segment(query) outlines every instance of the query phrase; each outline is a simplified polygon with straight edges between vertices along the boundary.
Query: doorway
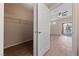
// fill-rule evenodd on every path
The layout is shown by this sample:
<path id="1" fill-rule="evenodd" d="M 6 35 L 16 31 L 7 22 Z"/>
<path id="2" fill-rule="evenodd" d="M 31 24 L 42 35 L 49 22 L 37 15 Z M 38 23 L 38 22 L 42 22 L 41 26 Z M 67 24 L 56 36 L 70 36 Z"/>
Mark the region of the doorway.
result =
<path id="1" fill-rule="evenodd" d="M 4 56 L 32 56 L 33 54 L 33 6 L 32 5 L 34 4 L 26 3 L 5 3 L 4 6 Z"/>
<path id="2" fill-rule="evenodd" d="M 51 14 L 50 19 L 50 25 L 51 23 L 50 28 L 50 41 L 51 39 L 50 44 L 50 50 L 44 55 L 47 56 L 69 56 L 73 55 L 72 52 L 73 54 L 72 47 L 73 49 L 72 44 L 72 22 L 73 24 L 72 20 L 73 22 L 72 15 L 72 4 L 71 4 L 63 3 L 65 4 L 60 4 L 60 6 L 57 6 L 57 7 L 53 9 L 53 7 L 50 11 L 50 16 Z"/>

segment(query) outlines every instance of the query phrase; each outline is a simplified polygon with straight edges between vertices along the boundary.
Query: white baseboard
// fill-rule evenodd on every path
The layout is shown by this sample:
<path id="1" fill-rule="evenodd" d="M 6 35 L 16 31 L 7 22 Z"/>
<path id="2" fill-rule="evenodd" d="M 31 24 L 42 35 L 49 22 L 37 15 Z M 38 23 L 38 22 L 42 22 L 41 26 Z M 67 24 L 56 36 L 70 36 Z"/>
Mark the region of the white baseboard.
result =
<path id="1" fill-rule="evenodd" d="M 19 42 L 12 45 L 11 45 L 4 47 L 4 49 L 17 45 L 21 44 L 25 42 L 27 42 L 33 39 L 29 39 L 28 41 Z"/>

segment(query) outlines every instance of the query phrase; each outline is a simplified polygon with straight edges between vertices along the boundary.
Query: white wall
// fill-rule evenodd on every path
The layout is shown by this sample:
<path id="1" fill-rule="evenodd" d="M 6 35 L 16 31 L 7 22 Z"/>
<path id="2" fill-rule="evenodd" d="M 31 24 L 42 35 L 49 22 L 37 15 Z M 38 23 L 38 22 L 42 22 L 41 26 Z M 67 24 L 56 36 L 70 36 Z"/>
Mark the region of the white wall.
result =
<path id="1" fill-rule="evenodd" d="M 5 24 L 3 25 L 5 26 L 4 29 L 5 27 L 4 32 L 5 34 L 4 39 L 5 37 L 4 42 L 4 46 L 5 48 L 15 45 L 25 42 L 26 42 L 33 39 L 32 36 L 32 34 L 33 30 L 32 32 L 33 28 L 32 30 L 33 26 L 32 24 L 34 23 L 32 23 L 33 17 L 32 13 L 33 14 L 31 10 L 27 10 L 29 9 L 22 6 L 17 5 L 19 4 L 5 4 L 5 15 L 4 20 Z"/>
<path id="2" fill-rule="evenodd" d="M 1 2 L 0 5 L 0 56 L 4 55 L 3 54 L 3 45 L 4 33 L 4 15 L 3 17 L 4 13 L 4 6 Z"/>
<path id="3" fill-rule="evenodd" d="M 72 17 L 67 17 L 69 18 L 58 19 L 51 22 L 50 21 L 51 24 L 51 26 L 50 29 L 51 27 L 50 34 L 55 35 L 61 35 L 62 33 L 62 24 L 68 22 L 72 22 Z M 53 22 L 56 22 L 56 24 L 53 24 Z"/>

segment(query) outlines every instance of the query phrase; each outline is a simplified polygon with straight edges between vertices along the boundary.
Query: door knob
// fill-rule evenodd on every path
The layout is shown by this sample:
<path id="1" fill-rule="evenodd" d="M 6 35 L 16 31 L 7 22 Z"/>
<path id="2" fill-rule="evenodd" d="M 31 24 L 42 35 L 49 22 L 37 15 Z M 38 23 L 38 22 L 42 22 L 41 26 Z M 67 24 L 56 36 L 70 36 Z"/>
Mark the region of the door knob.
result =
<path id="1" fill-rule="evenodd" d="M 43 32 L 36 32 L 34 33 L 39 33 L 39 34 Z"/>
<path id="2" fill-rule="evenodd" d="M 40 34 L 42 32 L 37 32 Z"/>

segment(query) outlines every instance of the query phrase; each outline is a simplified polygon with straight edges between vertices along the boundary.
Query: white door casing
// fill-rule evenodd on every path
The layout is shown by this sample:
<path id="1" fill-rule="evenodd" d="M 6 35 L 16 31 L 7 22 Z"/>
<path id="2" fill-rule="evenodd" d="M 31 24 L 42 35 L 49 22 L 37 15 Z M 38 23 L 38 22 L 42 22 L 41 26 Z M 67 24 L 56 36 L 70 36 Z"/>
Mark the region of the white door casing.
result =
<path id="1" fill-rule="evenodd" d="M 3 50 L 4 46 L 3 48 L 4 41 L 3 43 L 4 37 L 4 4 L 2 3 L 0 3 L 0 56 L 3 56 Z"/>

